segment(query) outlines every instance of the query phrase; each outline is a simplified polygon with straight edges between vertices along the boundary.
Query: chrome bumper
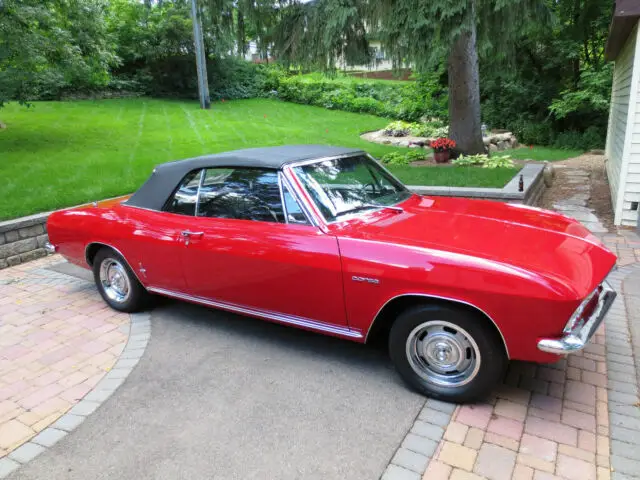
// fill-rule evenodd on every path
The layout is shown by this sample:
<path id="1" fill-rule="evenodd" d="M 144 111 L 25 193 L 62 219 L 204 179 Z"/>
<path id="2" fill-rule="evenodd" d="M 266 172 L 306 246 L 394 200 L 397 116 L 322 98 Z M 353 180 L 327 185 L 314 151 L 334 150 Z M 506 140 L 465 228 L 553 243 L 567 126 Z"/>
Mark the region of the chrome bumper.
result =
<path id="1" fill-rule="evenodd" d="M 538 343 L 538 349 L 545 352 L 561 355 L 571 353 L 582 350 L 588 343 L 604 319 L 605 316 L 615 299 L 617 294 L 605 280 L 602 285 L 603 288 L 599 295 L 598 303 L 593 312 L 586 322 L 582 325 L 558 339 L 541 339 Z"/>
<path id="2" fill-rule="evenodd" d="M 49 254 L 53 254 L 56 253 L 57 247 L 50 243 L 51 242 L 46 242 L 44 246 L 45 251 Z"/>

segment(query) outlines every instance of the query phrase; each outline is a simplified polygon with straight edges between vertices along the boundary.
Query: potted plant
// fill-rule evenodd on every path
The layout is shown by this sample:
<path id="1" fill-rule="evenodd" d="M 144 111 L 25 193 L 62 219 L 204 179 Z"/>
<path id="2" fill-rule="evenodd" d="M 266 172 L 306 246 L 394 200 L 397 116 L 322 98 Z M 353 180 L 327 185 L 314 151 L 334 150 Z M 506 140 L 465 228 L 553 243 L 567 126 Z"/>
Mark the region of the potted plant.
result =
<path id="1" fill-rule="evenodd" d="M 435 140 L 431 141 L 429 145 L 434 151 L 434 158 L 437 163 L 448 163 L 450 156 L 450 150 L 456 147 L 456 143 L 454 140 L 444 137 L 442 137 Z"/>

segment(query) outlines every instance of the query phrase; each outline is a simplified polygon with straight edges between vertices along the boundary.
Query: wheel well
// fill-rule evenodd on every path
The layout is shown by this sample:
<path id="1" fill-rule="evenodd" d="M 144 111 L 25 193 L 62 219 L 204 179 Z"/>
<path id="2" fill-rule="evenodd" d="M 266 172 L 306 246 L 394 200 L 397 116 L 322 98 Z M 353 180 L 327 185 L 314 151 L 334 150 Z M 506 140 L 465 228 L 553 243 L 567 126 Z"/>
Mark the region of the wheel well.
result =
<path id="1" fill-rule="evenodd" d="M 93 267 L 93 262 L 98 251 L 102 248 L 111 248 L 105 244 L 99 243 L 91 243 L 86 247 L 85 254 L 87 264 L 91 267 Z"/>
<path id="2" fill-rule="evenodd" d="M 504 347 L 505 353 L 509 356 L 505 340 L 494 321 L 488 315 L 478 308 L 463 302 L 432 297 L 409 295 L 394 298 L 385 305 L 375 318 L 366 338 L 367 343 L 386 343 L 390 330 L 395 318 L 408 308 L 420 305 L 452 305 L 460 309 L 465 310 L 483 319 L 501 341 Z"/>

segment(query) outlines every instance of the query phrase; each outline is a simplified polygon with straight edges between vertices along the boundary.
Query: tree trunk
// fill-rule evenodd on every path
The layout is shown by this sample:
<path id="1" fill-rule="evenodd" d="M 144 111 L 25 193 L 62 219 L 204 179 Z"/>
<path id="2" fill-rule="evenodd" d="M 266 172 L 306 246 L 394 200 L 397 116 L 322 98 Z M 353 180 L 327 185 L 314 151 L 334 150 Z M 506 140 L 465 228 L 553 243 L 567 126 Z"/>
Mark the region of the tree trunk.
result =
<path id="1" fill-rule="evenodd" d="M 448 61 L 449 107 L 449 116 L 450 120 L 449 137 L 457 142 L 456 150 L 468 155 L 484 153 L 484 145 L 482 137 L 480 108 L 479 68 L 476 44 L 476 29 L 474 23 L 470 31 L 459 36 L 453 45 Z M 471 13 L 474 14 L 472 6 Z"/>
<path id="2" fill-rule="evenodd" d="M 238 7 L 237 20 L 237 36 L 238 52 L 238 56 L 244 58 L 247 52 L 246 45 L 246 37 L 245 28 L 244 15 L 242 9 Z"/>

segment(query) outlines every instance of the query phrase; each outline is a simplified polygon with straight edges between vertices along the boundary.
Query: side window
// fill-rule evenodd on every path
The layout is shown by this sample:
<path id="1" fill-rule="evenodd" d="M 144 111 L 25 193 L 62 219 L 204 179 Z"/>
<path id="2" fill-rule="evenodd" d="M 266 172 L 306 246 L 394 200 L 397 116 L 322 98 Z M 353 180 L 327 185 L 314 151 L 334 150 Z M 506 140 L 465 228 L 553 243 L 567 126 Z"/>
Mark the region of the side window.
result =
<path id="1" fill-rule="evenodd" d="M 164 210 L 171 213 L 194 216 L 196 212 L 197 196 L 200 179 L 201 170 L 197 170 L 187 174 L 171 198 L 170 198 L 165 206 Z"/>
<path id="2" fill-rule="evenodd" d="M 200 196 L 198 204 L 198 216 L 284 223 L 284 211 L 282 205 L 278 180 L 278 174 L 276 170 L 253 168 L 212 168 L 206 170 L 203 183 L 200 190 Z"/>
<path id="3" fill-rule="evenodd" d="M 291 193 L 286 185 L 283 185 L 283 196 L 287 218 L 288 223 L 310 225 L 309 221 L 296 200 Z"/>

